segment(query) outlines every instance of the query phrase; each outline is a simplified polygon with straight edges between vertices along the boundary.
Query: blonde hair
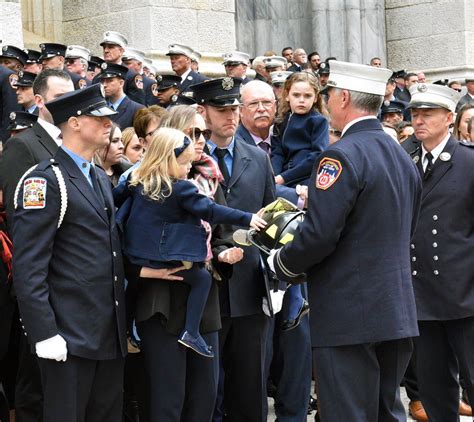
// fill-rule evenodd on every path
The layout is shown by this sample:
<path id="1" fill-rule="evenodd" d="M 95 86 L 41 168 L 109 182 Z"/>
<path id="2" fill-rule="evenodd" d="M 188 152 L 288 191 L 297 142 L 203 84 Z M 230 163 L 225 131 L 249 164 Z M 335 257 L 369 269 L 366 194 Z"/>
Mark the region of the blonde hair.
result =
<path id="1" fill-rule="evenodd" d="M 154 134 L 152 138 L 151 144 L 139 167 L 133 170 L 130 185 L 135 186 L 142 185 L 143 189 L 143 194 L 154 200 L 162 200 L 170 196 L 172 192 L 173 177 L 172 174 L 177 174 L 179 170 L 178 163 L 174 150 L 182 146 L 186 135 L 182 131 L 172 128 L 159 128 Z M 189 155 L 191 161 L 194 153 L 192 143 L 180 155 Z"/>
<path id="2" fill-rule="evenodd" d="M 300 82 L 304 82 L 308 83 L 315 93 L 316 97 L 316 101 L 312 108 L 313 110 L 318 112 L 328 118 L 328 113 L 321 94 L 318 82 L 316 77 L 311 74 L 307 72 L 295 72 L 287 78 L 285 82 L 279 105 L 278 118 L 276 119 L 280 122 L 284 120 L 286 114 L 291 111 L 288 99 L 290 89 L 294 83 Z"/>
<path id="3" fill-rule="evenodd" d="M 194 124 L 194 120 L 197 114 L 197 110 L 195 107 L 187 105 L 179 105 L 171 108 L 166 116 L 162 118 L 161 123 L 160 122 L 161 127 L 168 127 L 173 128 L 184 131 L 190 128 Z"/>
<path id="4" fill-rule="evenodd" d="M 131 141 L 136 134 L 135 129 L 132 127 L 128 127 L 122 131 L 122 142 L 124 146 L 124 156 Z"/>

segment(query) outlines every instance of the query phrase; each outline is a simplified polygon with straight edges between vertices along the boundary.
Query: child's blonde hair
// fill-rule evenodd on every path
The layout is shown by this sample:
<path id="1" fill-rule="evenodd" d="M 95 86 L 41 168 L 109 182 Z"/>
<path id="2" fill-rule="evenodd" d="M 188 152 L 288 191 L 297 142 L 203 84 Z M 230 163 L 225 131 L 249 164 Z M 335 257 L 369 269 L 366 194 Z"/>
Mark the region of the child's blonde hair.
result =
<path id="1" fill-rule="evenodd" d="M 179 170 L 177 158 L 175 154 L 175 149 L 183 147 L 186 136 L 182 131 L 171 128 L 160 128 L 154 134 L 150 146 L 138 168 L 133 171 L 130 184 L 134 186 L 141 184 L 143 188 L 143 194 L 154 200 L 160 200 L 164 199 L 170 195 L 172 191 L 172 185 L 174 177 L 170 174 L 177 174 Z M 193 155 L 192 141 L 190 143 L 179 156 L 180 157 L 192 159 Z"/>

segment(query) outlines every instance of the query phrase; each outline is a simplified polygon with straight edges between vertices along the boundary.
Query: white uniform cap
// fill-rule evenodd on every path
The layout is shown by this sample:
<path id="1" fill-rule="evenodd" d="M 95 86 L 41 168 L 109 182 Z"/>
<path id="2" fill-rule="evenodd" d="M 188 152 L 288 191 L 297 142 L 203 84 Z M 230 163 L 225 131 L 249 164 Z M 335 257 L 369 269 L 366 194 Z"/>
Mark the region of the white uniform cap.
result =
<path id="1" fill-rule="evenodd" d="M 287 71 L 278 71 L 274 72 L 270 72 L 271 80 L 272 84 L 283 84 L 286 80 L 293 72 Z"/>
<path id="2" fill-rule="evenodd" d="M 133 48 L 129 47 L 126 47 L 124 53 L 122 57 L 122 60 L 128 60 L 133 59 L 138 61 L 142 63 L 144 62 L 144 58 L 145 54 L 143 51 Z"/>
<path id="3" fill-rule="evenodd" d="M 412 85 L 409 89 L 411 95 L 411 99 L 407 108 L 411 109 L 416 108 L 443 108 L 455 113 L 456 105 L 461 98 L 462 94 L 446 86 L 435 84 L 428 84 L 423 83 Z"/>
<path id="4" fill-rule="evenodd" d="M 145 57 L 144 59 L 143 66 L 149 69 L 151 73 L 155 74 L 157 73 L 157 69 L 154 65 L 151 59 L 149 59 Z"/>
<path id="5" fill-rule="evenodd" d="M 190 59 L 191 57 L 191 60 L 199 63 L 200 60 L 202 56 L 198 51 L 194 50 L 193 50 Z"/>
<path id="6" fill-rule="evenodd" d="M 166 53 L 167 56 L 174 55 L 183 55 L 189 58 L 192 58 L 193 50 L 193 49 L 188 46 L 181 44 L 172 44 L 168 46 L 169 50 L 167 54 Z"/>
<path id="7" fill-rule="evenodd" d="M 330 60 L 330 72 L 329 79 L 327 83 L 327 87 L 332 87 L 354 91 L 358 92 L 384 96 L 385 92 L 386 84 L 393 72 L 388 69 L 334 60 Z"/>
<path id="8" fill-rule="evenodd" d="M 266 68 L 286 67 L 287 63 L 287 59 L 281 56 L 270 56 L 272 57 L 267 57 L 263 60 Z"/>
<path id="9" fill-rule="evenodd" d="M 112 44 L 117 45 L 123 48 L 127 46 L 128 42 L 125 36 L 122 34 L 118 32 L 114 31 L 106 31 L 104 34 L 104 38 L 102 42 L 101 41 L 100 46 L 103 46 L 103 44 Z"/>
<path id="10" fill-rule="evenodd" d="M 89 62 L 90 59 L 91 51 L 88 49 L 82 46 L 78 45 L 71 45 L 66 48 L 65 58 L 82 58 Z"/>
<path id="11" fill-rule="evenodd" d="M 250 57 L 249 54 L 243 52 L 237 51 L 232 52 L 226 53 L 222 56 L 224 60 L 222 64 L 225 66 L 228 65 L 234 65 L 243 64 L 248 65 L 250 61 Z"/>

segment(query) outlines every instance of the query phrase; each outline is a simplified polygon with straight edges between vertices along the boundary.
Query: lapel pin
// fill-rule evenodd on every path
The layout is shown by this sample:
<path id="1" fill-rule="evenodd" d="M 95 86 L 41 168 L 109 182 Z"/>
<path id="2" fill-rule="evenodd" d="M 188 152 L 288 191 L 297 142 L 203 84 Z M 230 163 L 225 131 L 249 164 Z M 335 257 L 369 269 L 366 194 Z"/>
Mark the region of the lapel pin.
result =
<path id="1" fill-rule="evenodd" d="M 450 160 L 451 158 L 451 154 L 447 152 L 442 152 L 439 157 L 441 161 L 444 161 L 445 162 Z"/>

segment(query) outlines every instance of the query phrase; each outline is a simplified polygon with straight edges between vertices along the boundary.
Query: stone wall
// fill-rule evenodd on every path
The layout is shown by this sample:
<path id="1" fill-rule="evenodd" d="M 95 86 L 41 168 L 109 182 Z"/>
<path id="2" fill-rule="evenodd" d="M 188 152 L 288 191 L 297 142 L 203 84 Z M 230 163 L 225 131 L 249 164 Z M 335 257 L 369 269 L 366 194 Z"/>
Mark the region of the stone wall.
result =
<path id="1" fill-rule="evenodd" d="M 22 21 L 21 18 L 21 9 L 20 0 L 0 0 L 0 45 L 8 44 L 23 47 Z"/>
<path id="2" fill-rule="evenodd" d="M 474 74 L 474 55 L 473 51 L 474 33 L 474 2 L 470 0 L 386 0 L 387 46 L 389 61 L 389 67 L 397 69 L 424 70 L 430 79 L 459 78 Z"/>

